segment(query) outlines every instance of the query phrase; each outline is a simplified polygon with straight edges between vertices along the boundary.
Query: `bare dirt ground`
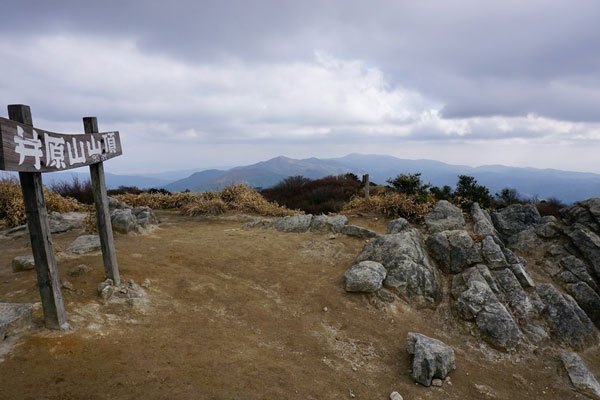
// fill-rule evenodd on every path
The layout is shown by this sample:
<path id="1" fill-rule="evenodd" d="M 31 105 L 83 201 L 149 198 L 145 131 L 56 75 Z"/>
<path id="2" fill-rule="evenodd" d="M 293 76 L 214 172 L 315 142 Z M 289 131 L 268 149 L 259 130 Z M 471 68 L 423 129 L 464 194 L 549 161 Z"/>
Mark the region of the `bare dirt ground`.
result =
<path id="1" fill-rule="evenodd" d="M 320 399 L 351 399 L 351 391 L 357 399 L 388 399 L 390 392 L 397 390 L 407 399 L 561 399 L 584 398 L 571 390 L 570 383 L 553 351 L 540 351 L 527 355 L 507 355 L 492 351 L 447 317 L 448 304 L 442 304 L 437 311 L 415 309 L 400 300 L 388 304 L 371 295 L 345 293 L 340 278 L 364 245 L 363 240 L 342 236 L 329 240 L 328 235 L 240 229 L 245 217 L 191 218 L 160 211 L 161 226 L 148 235 L 114 237 L 123 281 L 151 279 L 148 305 L 135 307 L 125 304 L 101 304 L 96 294 L 97 284 L 103 280 L 101 253 L 75 258 L 59 257 L 60 276 L 72 283 L 76 291 L 63 290 L 72 332 L 50 332 L 41 327 L 41 313 L 37 307 L 35 329 L 19 338 L 20 342 L 0 363 L 0 399 Z M 451 375 L 451 385 L 427 388 L 415 384 L 410 377 L 410 358 L 406 351 L 406 333 L 413 330 L 442 340 L 455 348 L 457 369 Z M 9 267 L 12 257 L 29 253 L 27 236 L 0 240 L 0 302 L 40 302 L 34 271 L 12 274 Z M 387 221 L 354 217 L 350 222 L 384 232 Z M 600 356 L 596 348 L 581 354 L 594 373 L 600 373 Z M 54 235 L 55 249 L 62 252 L 79 232 Z M 83 262 L 93 269 L 78 277 L 67 276 L 68 269 Z"/>

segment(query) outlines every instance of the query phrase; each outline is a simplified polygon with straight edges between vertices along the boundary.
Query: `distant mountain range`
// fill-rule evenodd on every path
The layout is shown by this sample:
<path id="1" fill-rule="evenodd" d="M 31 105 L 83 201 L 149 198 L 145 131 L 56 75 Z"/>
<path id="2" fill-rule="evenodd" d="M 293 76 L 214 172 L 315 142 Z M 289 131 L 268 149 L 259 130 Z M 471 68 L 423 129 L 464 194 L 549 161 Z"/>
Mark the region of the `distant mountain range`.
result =
<path id="1" fill-rule="evenodd" d="M 235 183 L 244 183 L 254 187 L 267 188 L 290 176 L 300 175 L 313 179 L 352 172 L 357 175 L 370 174 L 371 182 L 382 184 L 401 173 L 421 173 L 422 180 L 437 186 L 449 185 L 454 188 L 459 175 L 467 175 L 475 177 L 479 183 L 489 188 L 492 195 L 507 187 L 516 189 L 522 197 L 529 198 L 536 196 L 542 199 L 554 197 L 568 203 L 593 197 L 600 197 L 600 174 L 564 171 L 553 169 L 520 168 L 495 165 L 472 167 L 461 165 L 453 165 L 431 160 L 409 160 L 383 155 L 350 154 L 344 157 L 324 159 L 313 158 L 303 159 L 294 159 L 281 156 L 255 164 L 227 169 L 210 169 L 198 172 L 192 170 L 174 171 L 154 174 L 130 175 L 106 174 L 107 185 L 108 189 L 120 186 L 136 186 L 143 189 L 153 188 L 164 188 L 172 192 L 190 190 L 196 192 L 218 190 Z M 44 184 L 49 185 L 58 181 L 70 181 L 74 175 L 81 180 L 89 179 L 89 172 L 83 168 L 71 171 L 43 174 Z"/>
<path id="2" fill-rule="evenodd" d="M 194 173 L 186 178 L 167 184 L 164 188 L 171 191 L 183 191 L 187 189 L 195 192 L 220 189 L 233 183 L 245 183 L 255 187 L 267 188 L 276 184 L 286 177 L 300 175 L 313 179 L 351 172 L 360 175 L 368 173 L 372 182 L 382 184 L 401 173 L 421 173 L 422 180 L 437 186 L 449 185 L 454 188 L 458 175 L 473 175 L 479 183 L 489 188 L 492 195 L 503 188 L 508 187 L 517 189 L 521 196 L 529 198 L 537 195 L 540 199 L 555 197 L 568 203 L 592 197 L 600 197 L 600 174 L 564 171 L 553 169 L 522 168 L 493 165 L 474 167 L 462 165 L 453 165 L 431 160 L 409 160 L 383 155 L 351 154 L 340 158 L 321 159 L 313 158 L 299 160 L 281 156 L 259 163 L 227 170 L 208 170 Z"/>

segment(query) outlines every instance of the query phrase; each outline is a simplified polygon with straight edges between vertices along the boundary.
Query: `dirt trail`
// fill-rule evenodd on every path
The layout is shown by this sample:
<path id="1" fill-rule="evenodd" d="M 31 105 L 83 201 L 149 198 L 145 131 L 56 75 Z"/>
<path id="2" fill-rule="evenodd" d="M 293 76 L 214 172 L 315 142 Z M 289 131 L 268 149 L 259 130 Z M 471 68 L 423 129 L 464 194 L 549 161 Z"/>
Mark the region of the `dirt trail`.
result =
<path id="1" fill-rule="evenodd" d="M 447 318 L 444 304 L 437 311 L 413 309 L 401 301 L 386 303 L 372 296 L 346 293 L 341 286 L 341 276 L 364 245 L 364 240 L 341 236 L 331 240 L 320 234 L 289 234 L 273 231 L 241 230 L 242 218 L 190 218 L 160 211 L 161 226 L 149 235 L 115 237 L 121 276 L 139 283 L 148 277 L 153 283 L 148 291 L 150 303 L 138 309 L 127 305 L 100 305 L 94 288 L 103 280 L 101 254 L 60 260 L 61 276 L 71 282 L 77 291 L 64 291 L 67 312 L 74 331 L 66 333 L 48 332 L 39 326 L 31 333 L 0 364 L 0 399 L 322 399 L 350 399 L 350 389 L 357 399 L 387 399 L 391 391 L 397 390 L 407 399 L 486 399 L 487 385 L 496 399 L 560 399 L 577 398 L 553 353 L 524 356 L 504 355 L 487 349 Z M 414 384 L 409 375 L 410 362 L 405 343 L 407 331 L 416 331 L 441 339 L 455 348 L 457 370 L 451 374 L 452 385 L 429 389 Z M 7 267 L 14 256 L 27 254 L 27 237 L 0 241 L 0 302 L 39 302 L 34 270 L 13 275 Z M 55 247 L 61 251 L 78 235 L 74 231 L 54 236 Z M 384 232 L 385 221 L 357 219 L 351 222 Z M 67 276 L 68 269 L 84 262 L 93 270 L 78 277 Z M 600 372 L 600 357 L 592 351 L 583 355 L 593 371 Z"/>

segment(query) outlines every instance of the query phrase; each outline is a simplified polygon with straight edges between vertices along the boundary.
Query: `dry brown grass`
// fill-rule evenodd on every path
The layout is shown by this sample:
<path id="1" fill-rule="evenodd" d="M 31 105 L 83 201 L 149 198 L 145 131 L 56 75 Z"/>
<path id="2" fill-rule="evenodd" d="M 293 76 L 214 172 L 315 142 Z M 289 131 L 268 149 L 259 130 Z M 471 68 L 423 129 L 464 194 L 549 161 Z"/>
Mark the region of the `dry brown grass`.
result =
<path id="1" fill-rule="evenodd" d="M 351 213 L 379 214 L 389 218 L 403 217 L 413 221 L 419 221 L 432 209 L 435 203 L 435 198 L 430 194 L 425 202 L 418 202 L 414 196 L 392 192 L 386 192 L 381 194 L 372 196 L 368 199 L 357 197 L 346 203 L 342 212 L 346 214 Z"/>
<path id="2" fill-rule="evenodd" d="M 117 199 L 133 206 L 147 206 L 154 209 L 179 209 L 183 215 L 218 215 L 230 211 L 251 213 L 266 216 L 284 216 L 298 213 L 264 199 L 259 193 L 244 185 L 234 185 L 217 192 L 189 193 L 177 193 L 169 194 L 156 193 L 126 194 L 113 196 Z"/>
<path id="3" fill-rule="evenodd" d="M 12 227 L 25 224 L 26 218 L 22 194 L 20 185 L 16 178 L 8 177 L 4 177 L 0 179 L 0 219 L 4 219 L 7 226 Z M 44 195 L 48 212 L 55 211 L 61 213 L 76 211 L 82 211 L 86 210 L 86 206 L 71 198 L 66 198 L 59 195 L 44 188 Z"/>

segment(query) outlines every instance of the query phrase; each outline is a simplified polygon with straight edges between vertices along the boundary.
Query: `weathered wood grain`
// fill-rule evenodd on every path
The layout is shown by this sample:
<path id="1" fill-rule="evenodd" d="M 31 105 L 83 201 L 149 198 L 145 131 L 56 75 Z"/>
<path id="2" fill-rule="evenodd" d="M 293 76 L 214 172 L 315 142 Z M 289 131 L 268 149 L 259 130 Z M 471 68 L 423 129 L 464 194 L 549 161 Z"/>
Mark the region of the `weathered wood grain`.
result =
<path id="1" fill-rule="evenodd" d="M 69 329 L 61 291 L 58 270 L 56 263 L 47 215 L 47 211 L 43 191 L 41 172 L 20 172 L 19 175 L 22 189 L 27 220 L 38 282 L 44 315 L 45 326 L 50 329 Z M 9 118 L 14 118 L 23 123 L 32 124 L 32 119 L 29 107 L 24 105 L 8 105 Z"/>
<path id="2" fill-rule="evenodd" d="M 102 162 L 90 165 L 90 171 L 97 218 L 97 226 L 101 243 L 105 273 L 107 278 L 112 279 L 115 285 L 120 285 L 120 278 L 117 261 L 112 228 L 105 183 L 105 176 Z M 88 134 L 93 134 L 98 132 L 97 117 L 83 117 L 84 130 Z"/>
<path id="3" fill-rule="evenodd" d="M 49 172 L 58 171 L 90 165 L 116 157 L 122 154 L 122 150 L 119 132 L 107 132 L 99 133 L 97 128 L 94 133 L 73 135 L 46 131 L 25 123 L 18 123 L 9 119 L 0 118 L 0 170 L 31 172 Z M 13 116 L 19 121 L 28 116 L 26 111 L 20 111 L 15 108 Z"/>

